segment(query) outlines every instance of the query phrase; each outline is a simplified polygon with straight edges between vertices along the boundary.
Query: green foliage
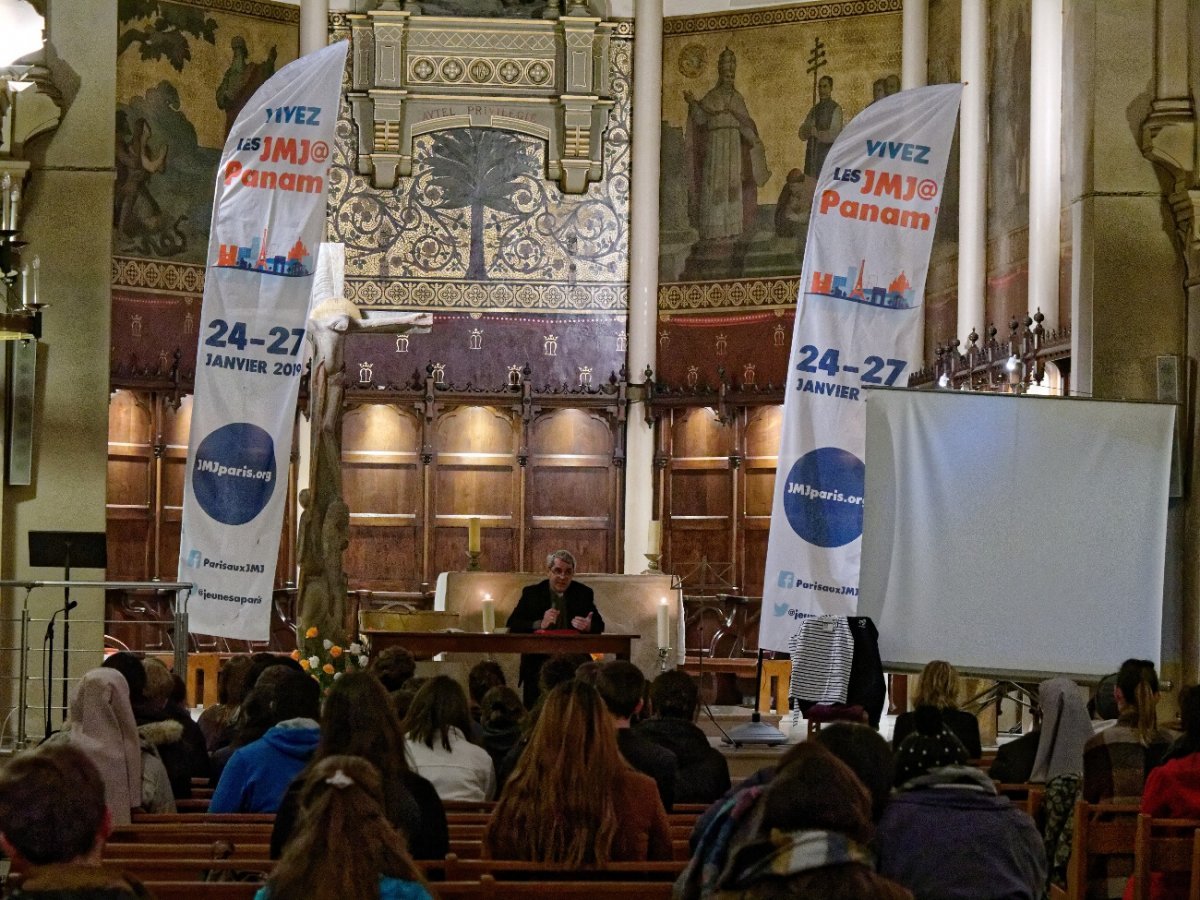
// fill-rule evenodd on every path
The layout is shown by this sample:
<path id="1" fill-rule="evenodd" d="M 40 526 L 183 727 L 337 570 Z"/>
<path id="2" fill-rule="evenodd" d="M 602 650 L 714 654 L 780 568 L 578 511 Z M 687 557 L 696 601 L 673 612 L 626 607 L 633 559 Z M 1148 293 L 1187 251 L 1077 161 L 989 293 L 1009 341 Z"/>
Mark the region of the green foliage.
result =
<path id="1" fill-rule="evenodd" d="M 118 56 L 134 44 L 140 44 L 140 58 L 147 61 L 165 59 L 179 72 L 192 57 L 190 39 L 201 39 L 215 45 L 217 22 L 205 16 L 202 10 L 162 0 L 118 0 L 118 17 L 121 28 L 118 39 Z"/>

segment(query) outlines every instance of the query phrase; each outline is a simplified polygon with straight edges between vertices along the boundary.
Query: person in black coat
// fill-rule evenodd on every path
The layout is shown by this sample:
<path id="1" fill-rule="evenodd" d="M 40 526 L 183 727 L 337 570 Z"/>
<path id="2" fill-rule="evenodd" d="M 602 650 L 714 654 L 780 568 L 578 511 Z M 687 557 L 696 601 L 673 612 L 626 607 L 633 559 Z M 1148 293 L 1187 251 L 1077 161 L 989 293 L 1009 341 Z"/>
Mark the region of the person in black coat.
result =
<path id="1" fill-rule="evenodd" d="M 924 667 L 914 698 L 914 710 L 898 716 L 894 725 L 892 746 L 894 750 L 898 749 L 906 737 L 916 731 L 917 716 L 916 708 L 927 706 L 935 708 L 940 714 L 943 723 L 965 746 L 969 759 L 979 759 L 982 753 L 978 719 L 970 713 L 957 708 L 957 699 L 960 683 L 958 673 L 950 663 L 940 660 L 933 660 Z"/>
<path id="2" fill-rule="evenodd" d="M 697 685 L 689 675 L 677 669 L 661 673 L 650 685 L 650 702 L 653 718 L 645 720 L 634 726 L 633 732 L 676 754 L 677 763 L 674 796 L 675 803 L 709 804 L 724 795 L 731 785 L 728 764 L 723 755 L 709 743 L 707 736 L 694 722 L 699 706 Z"/>
<path id="3" fill-rule="evenodd" d="M 531 633 L 542 630 L 573 630 L 583 633 L 598 634 L 604 632 L 604 619 L 595 605 L 593 592 L 589 587 L 573 580 L 576 565 L 573 555 L 565 550 L 559 550 L 547 556 L 548 578 L 524 589 L 517 605 L 507 620 L 508 632 Z M 527 710 L 532 708 L 538 697 L 538 673 L 547 656 L 542 654 L 523 654 L 520 661 L 519 684 L 523 687 L 524 701 Z"/>
<path id="4" fill-rule="evenodd" d="M 639 734 L 631 727 L 630 720 L 642 710 L 645 678 L 639 669 L 630 661 L 616 660 L 603 664 L 595 679 L 595 686 L 607 708 L 616 730 L 618 748 L 625 759 L 633 768 L 653 778 L 657 786 L 664 808 L 670 813 L 675 801 L 678 760 L 674 753 Z"/>

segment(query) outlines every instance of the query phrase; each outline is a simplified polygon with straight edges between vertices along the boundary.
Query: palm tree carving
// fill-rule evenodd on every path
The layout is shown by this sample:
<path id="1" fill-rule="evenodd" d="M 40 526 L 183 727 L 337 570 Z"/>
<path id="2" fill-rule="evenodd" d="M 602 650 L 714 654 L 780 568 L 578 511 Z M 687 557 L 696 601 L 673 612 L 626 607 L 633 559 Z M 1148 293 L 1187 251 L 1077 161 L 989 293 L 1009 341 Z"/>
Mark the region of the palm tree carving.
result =
<path id="1" fill-rule="evenodd" d="M 488 273 L 484 253 L 485 216 L 488 209 L 504 217 L 523 217 L 527 214 L 521 209 L 520 192 L 528 189 L 528 178 L 537 178 L 536 162 L 531 158 L 521 140 L 513 134 L 493 129 L 470 128 L 445 131 L 434 135 L 432 150 L 428 161 L 434 204 L 438 208 L 468 210 L 470 219 L 469 257 L 466 278 L 470 280 L 488 280 Z"/>

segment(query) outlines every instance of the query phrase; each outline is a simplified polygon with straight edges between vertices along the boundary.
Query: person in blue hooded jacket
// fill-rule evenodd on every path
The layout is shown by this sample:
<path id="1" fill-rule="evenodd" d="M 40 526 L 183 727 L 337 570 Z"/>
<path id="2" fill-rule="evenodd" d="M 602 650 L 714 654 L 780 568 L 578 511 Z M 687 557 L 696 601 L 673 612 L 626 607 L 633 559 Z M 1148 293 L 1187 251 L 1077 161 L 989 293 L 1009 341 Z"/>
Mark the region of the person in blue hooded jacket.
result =
<path id="1" fill-rule="evenodd" d="M 319 741 L 320 692 L 318 683 L 309 675 L 296 671 L 281 678 L 275 689 L 273 713 L 276 723 L 260 738 L 237 750 L 225 765 L 210 802 L 209 813 L 276 813 L 290 783 L 305 767 L 313 755 Z"/>

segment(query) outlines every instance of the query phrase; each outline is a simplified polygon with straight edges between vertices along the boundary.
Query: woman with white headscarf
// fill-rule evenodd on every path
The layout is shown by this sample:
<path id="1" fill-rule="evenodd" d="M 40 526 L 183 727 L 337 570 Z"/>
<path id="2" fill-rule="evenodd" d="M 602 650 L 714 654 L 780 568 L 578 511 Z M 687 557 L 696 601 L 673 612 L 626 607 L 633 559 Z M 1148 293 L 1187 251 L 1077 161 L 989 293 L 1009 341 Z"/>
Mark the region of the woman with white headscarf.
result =
<path id="1" fill-rule="evenodd" d="M 1039 689 L 1039 702 L 1042 720 L 1037 752 L 1029 781 L 1037 783 L 1045 783 L 1060 775 L 1072 773 L 1082 773 L 1084 745 L 1093 733 L 1089 715 L 1084 701 L 1076 684 L 1068 678 L 1058 677 L 1042 682 Z"/>
<path id="2" fill-rule="evenodd" d="M 131 811 L 136 808 L 147 808 L 156 811 L 173 810 L 165 768 L 153 750 L 142 745 L 130 703 L 128 681 L 114 669 L 97 668 L 86 673 L 75 687 L 70 700 L 68 722 L 62 738 L 83 751 L 98 768 L 105 786 L 105 800 L 115 824 L 128 824 L 131 820 Z"/>

